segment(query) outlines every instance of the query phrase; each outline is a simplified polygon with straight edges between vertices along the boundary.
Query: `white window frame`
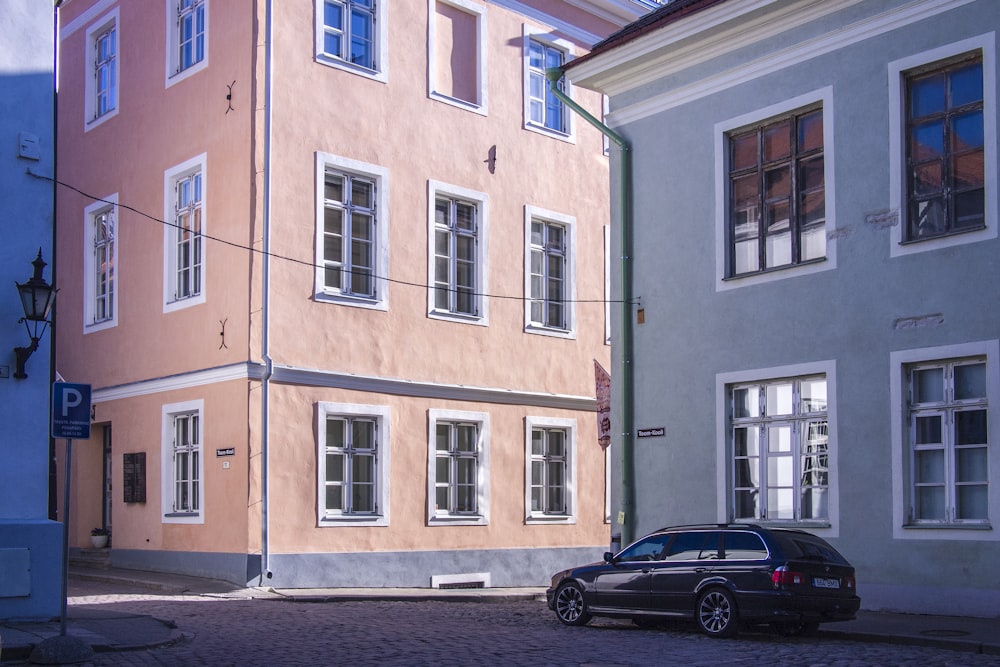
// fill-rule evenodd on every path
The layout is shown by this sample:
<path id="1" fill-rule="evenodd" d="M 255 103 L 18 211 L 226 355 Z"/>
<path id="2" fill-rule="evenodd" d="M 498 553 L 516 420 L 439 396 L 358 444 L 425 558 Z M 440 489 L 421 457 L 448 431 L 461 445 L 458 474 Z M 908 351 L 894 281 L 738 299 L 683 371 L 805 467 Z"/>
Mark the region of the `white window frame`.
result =
<path id="1" fill-rule="evenodd" d="M 717 123 L 714 128 L 715 144 L 715 173 L 716 291 L 720 292 L 832 270 L 837 268 L 837 237 L 835 171 L 834 114 L 833 87 L 825 87 L 759 110 Z M 823 122 L 826 237 L 826 260 L 785 266 L 772 270 L 737 276 L 727 277 L 728 248 L 730 241 L 728 231 L 729 209 L 729 162 L 728 153 L 730 134 L 735 130 L 762 123 L 770 118 L 783 116 L 814 104 L 822 104 Z"/>
<path id="2" fill-rule="evenodd" d="M 427 526 L 453 525 L 467 526 L 478 525 L 488 525 L 490 518 L 490 471 L 489 459 L 490 449 L 490 417 L 488 413 L 452 410 L 430 409 L 428 413 L 428 453 L 427 476 Z M 474 423 L 478 427 L 477 498 L 477 513 L 452 515 L 443 510 L 439 511 L 436 507 L 436 429 L 439 422 L 460 423 Z"/>
<path id="3" fill-rule="evenodd" d="M 487 265 L 489 234 L 489 198 L 487 194 L 469 189 L 433 180 L 428 180 L 428 276 L 427 309 L 428 317 L 482 326 L 489 326 L 489 312 L 488 285 L 489 273 Z M 436 200 L 439 196 L 444 198 L 455 199 L 474 204 L 477 209 L 477 246 L 475 280 L 476 278 L 475 297 L 479 312 L 475 315 L 458 313 L 436 307 L 435 294 L 435 210 Z"/>
<path id="4" fill-rule="evenodd" d="M 210 19 L 210 0 L 195 0 L 203 3 L 204 19 L 204 55 L 201 60 L 193 63 L 185 68 L 181 68 L 180 38 L 178 22 L 179 0 L 166 0 L 166 54 L 165 87 L 170 87 L 207 68 L 209 63 Z"/>
<path id="5" fill-rule="evenodd" d="M 525 421 L 525 524 L 575 524 L 577 520 L 577 419 L 528 416 Z M 564 491 L 566 500 L 566 512 L 561 514 L 550 514 L 532 509 L 532 462 L 535 458 L 532 449 L 532 434 L 535 429 L 554 430 L 563 430 L 566 435 L 566 453 Z"/>
<path id="6" fill-rule="evenodd" d="M 530 63 L 530 45 L 533 40 L 546 46 L 560 50 L 564 53 L 564 66 L 574 58 L 574 48 L 572 43 L 564 39 L 555 37 L 551 32 L 534 27 L 523 23 L 522 73 L 523 128 L 527 130 L 572 143 L 576 142 L 576 116 L 563 102 L 563 110 L 566 125 L 565 132 L 560 132 L 549 128 L 531 119 L 530 102 L 531 102 L 530 87 L 531 70 Z M 563 91 L 567 96 L 572 97 L 573 87 L 568 79 L 564 77 L 564 87 Z M 546 88 L 548 84 L 547 78 L 545 82 Z"/>
<path id="7" fill-rule="evenodd" d="M 389 170 L 383 167 L 323 152 L 316 152 L 316 227 L 314 289 L 314 300 L 380 310 L 388 310 L 389 222 Z M 325 178 L 328 171 L 359 177 L 374 181 L 375 226 L 373 258 L 374 266 L 373 280 L 375 293 L 374 298 L 346 293 L 325 286 L 323 237 L 325 208 L 324 201 Z"/>
<path id="8" fill-rule="evenodd" d="M 796 379 L 824 375 L 827 384 L 828 460 L 828 515 L 826 521 L 755 520 L 759 523 L 778 526 L 803 527 L 820 536 L 834 538 L 839 536 L 839 453 L 836 361 L 830 360 L 752 370 L 716 374 L 717 466 L 717 523 L 732 523 L 734 481 L 730 405 L 730 392 L 733 385 L 760 383 L 783 379 Z"/>
<path id="9" fill-rule="evenodd" d="M 119 114 L 121 73 L 120 60 L 121 42 L 119 12 L 120 8 L 116 7 L 89 26 L 86 32 L 84 61 L 86 69 L 85 73 L 84 130 L 86 132 L 99 126 Z M 97 68 L 97 40 L 110 30 L 115 30 L 115 50 L 113 78 L 110 94 L 110 108 L 104 113 L 99 115 L 97 100 L 98 91 L 96 82 Z"/>
<path id="10" fill-rule="evenodd" d="M 83 288 L 84 304 L 83 333 L 86 334 L 118 326 L 118 314 L 120 270 L 118 233 L 118 192 L 91 204 L 84 209 L 84 225 Z M 95 281 L 98 269 L 95 253 L 96 233 L 95 227 L 98 216 L 109 211 L 112 221 L 112 238 L 110 242 L 113 256 L 111 267 L 110 293 L 108 297 L 111 316 L 97 321 L 97 287 Z"/>
<path id="11" fill-rule="evenodd" d="M 486 8 L 465 0 L 428 0 L 428 96 L 438 101 L 483 115 L 488 113 L 487 77 L 488 71 L 486 42 L 488 33 Z M 438 3 L 450 6 L 474 17 L 476 21 L 476 31 L 477 49 L 476 58 L 477 100 L 462 100 L 436 90 L 437 72 L 436 68 L 437 62 L 435 50 L 437 43 L 436 7 Z"/>
<path id="12" fill-rule="evenodd" d="M 889 157 L 890 209 L 897 219 L 890 229 L 890 257 L 898 257 L 955 246 L 996 239 L 998 235 L 998 220 L 997 163 L 998 159 L 996 33 L 991 32 L 899 59 L 888 64 L 889 92 Z M 946 236 L 915 241 L 903 244 L 904 232 L 908 225 L 908 199 L 906 169 L 906 98 L 906 73 L 911 70 L 978 50 L 982 53 L 983 76 L 983 97 L 985 181 L 985 228 Z"/>
<path id="13" fill-rule="evenodd" d="M 524 236 L 525 240 L 524 261 L 524 332 L 571 339 L 576 339 L 576 280 L 577 226 L 576 217 L 551 211 L 526 204 L 524 211 Z M 566 326 L 561 328 L 549 326 L 532 320 L 531 308 L 533 301 L 531 287 L 532 272 L 531 265 L 531 255 L 537 248 L 532 243 L 531 225 L 535 222 L 563 227 L 566 247 L 565 257 L 566 261 L 564 282 L 564 316 Z M 543 303 L 547 303 L 548 299 L 542 299 Z"/>
<path id="14" fill-rule="evenodd" d="M 166 313 L 204 303 L 206 299 L 207 235 L 208 201 L 207 154 L 203 153 L 164 172 L 164 219 L 168 224 L 164 225 L 164 259 L 163 312 Z M 174 190 L 178 182 L 196 173 L 201 173 L 201 229 L 200 252 L 201 263 L 200 288 L 199 292 L 190 296 L 179 298 L 175 296 L 177 265 L 176 249 L 178 229 L 176 225 L 175 206 L 177 196 Z"/>
<path id="15" fill-rule="evenodd" d="M 191 524 L 203 524 L 206 510 L 206 501 L 204 467 L 206 449 L 204 439 L 204 400 L 195 400 L 162 405 L 161 460 L 161 497 L 162 523 Z M 173 507 L 175 491 L 173 456 L 174 418 L 183 415 L 197 415 L 199 427 L 198 445 L 199 459 L 197 475 L 199 506 L 195 512 L 176 512 Z"/>
<path id="16" fill-rule="evenodd" d="M 388 83 L 388 6 L 392 0 L 375 0 L 375 24 L 373 30 L 375 42 L 374 51 L 375 63 L 375 69 L 370 69 L 354 64 L 340 57 L 325 53 L 324 48 L 325 27 L 324 22 L 324 0 L 314 0 L 315 23 L 314 44 L 314 58 L 315 62 L 384 83 Z"/>
<path id="17" fill-rule="evenodd" d="M 953 540 L 1000 541 L 1000 532 L 994 528 L 1000 514 L 1000 456 L 988 451 L 989 524 L 915 524 L 909 521 L 910 496 L 911 492 L 909 411 L 907 407 L 908 389 L 907 369 L 915 365 L 972 358 L 985 358 L 987 367 L 987 409 L 988 441 L 995 444 L 1000 441 L 1000 376 L 996 370 L 1000 361 L 1000 339 L 890 352 L 890 402 L 892 461 L 893 523 L 893 538 L 904 540 Z"/>
<path id="18" fill-rule="evenodd" d="M 317 469 L 317 526 L 322 527 L 353 526 L 388 526 L 390 518 L 389 514 L 390 455 L 390 408 L 387 406 L 321 402 L 317 404 Z M 326 422 L 329 417 L 360 418 L 372 418 L 376 423 L 375 503 L 378 509 L 378 514 L 346 514 L 327 510 L 325 503 L 326 459 L 325 453 L 326 445 L 325 440 Z"/>

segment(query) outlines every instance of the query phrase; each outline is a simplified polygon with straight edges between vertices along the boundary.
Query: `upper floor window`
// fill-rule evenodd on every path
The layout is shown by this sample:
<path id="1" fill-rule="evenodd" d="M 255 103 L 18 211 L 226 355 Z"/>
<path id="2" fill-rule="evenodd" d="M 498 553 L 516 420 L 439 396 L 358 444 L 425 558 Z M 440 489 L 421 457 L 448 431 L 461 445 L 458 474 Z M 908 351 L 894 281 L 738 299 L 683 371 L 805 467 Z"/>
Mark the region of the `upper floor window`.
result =
<path id="1" fill-rule="evenodd" d="M 385 82 L 385 63 L 387 42 L 384 0 L 315 0 L 317 21 L 315 50 L 317 61 L 334 66 L 344 66 L 356 72 Z"/>
<path id="2" fill-rule="evenodd" d="M 526 331 L 566 334 L 573 329 L 575 282 L 575 271 L 573 257 L 573 250 L 575 235 L 575 220 L 571 217 L 546 211 L 528 206 L 526 210 L 526 236 L 527 242 L 525 271 L 527 280 Z"/>
<path id="3" fill-rule="evenodd" d="M 915 364 L 906 368 L 909 396 L 908 404 L 910 492 L 909 503 L 909 524 L 987 524 L 989 520 L 989 431 L 987 427 L 988 400 L 986 359 L 973 358 L 924 364 Z"/>
<path id="4" fill-rule="evenodd" d="M 117 291 L 116 287 L 117 247 L 117 195 L 113 195 L 90 206 L 85 211 L 85 249 L 84 264 L 85 332 L 93 331 L 115 325 L 117 321 Z"/>
<path id="5" fill-rule="evenodd" d="M 167 0 L 168 49 L 167 78 L 168 86 L 205 67 L 208 59 L 208 0 Z"/>
<path id="6" fill-rule="evenodd" d="M 429 16 L 428 55 L 430 96 L 440 101 L 484 114 L 487 110 L 486 95 L 486 23 L 487 17 L 485 8 L 467 0 L 429 0 Z"/>
<path id="7" fill-rule="evenodd" d="M 826 376 L 811 376 L 733 385 L 730 389 L 730 446 L 733 469 L 732 494 L 733 519 L 738 520 L 799 521 L 828 521 L 829 457 L 827 387 Z"/>
<path id="8" fill-rule="evenodd" d="M 545 72 L 551 68 L 561 67 L 567 60 L 567 50 L 560 45 L 548 42 L 533 36 L 526 38 L 525 72 L 526 86 L 526 126 L 562 135 L 568 135 L 570 131 L 570 118 L 565 104 L 553 94 Z M 563 76 L 556 84 L 560 91 L 567 92 L 567 84 Z"/>
<path id="9" fill-rule="evenodd" d="M 728 276 L 740 276 L 825 258 L 826 251 L 826 225 L 823 112 L 821 107 L 794 113 L 751 127 L 729 132 L 728 139 L 729 224 L 728 229 Z"/>
<path id="10" fill-rule="evenodd" d="M 428 476 L 428 520 L 431 525 L 440 522 L 480 525 L 488 523 L 489 513 L 489 423 L 488 414 L 467 412 L 431 410 L 430 415 L 430 450 Z"/>
<path id="11" fill-rule="evenodd" d="M 388 173 L 384 168 L 323 153 L 317 153 L 317 187 L 319 194 L 317 214 L 317 263 L 315 294 L 318 300 L 334 300 L 345 303 L 382 308 L 386 307 L 387 241 L 386 225 Z"/>
<path id="12" fill-rule="evenodd" d="M 996 239 L 998 234 L 997 151 L 998 147 L 996 49 L 995 35 L 990 32 L 914 54 L 888 64 L 889 86 L 890 212 L 899 223 L 890 225 L 890 256 L 895 257 Z"/>
<path id="13" fill-rule="evenodd" d="M 944 64 L 939 63 L 906 73 L 906 143 L 908 174 L 907 186 L 908 204 L 906 241 L 916 241 L 985 227 L 984 115 L 983 62 L 981 53 L 977 52 Z"/>
<path id="14" fill-rule="evenodd" d="M 485 324 L 486 316 L 484 299 L 485 283 L 486 195 L 459 188 L 431 182 L 430 197 L 432 203 L 430 236 L 431 242 L 431 292 L 430 313 L 435 316 L 456 317 Z"/>
<path id="15" fill-rule="evenodd" d="M 162 466 L 163 476 L 163 513 L 165 522 L 203 523 L 203 481 L 204 476 L 202 415 L 203 411 L 203 402 L 199 400 L 163 406 L 163 438 L 162 442 L 163 462 Z"/>
<path id="16" fill-rule="evenodd" d="M 372 525 L 387 525 L 388 519 L 388 411 L 386 407 L 320 403 L 319 408 L 320 419 L 319 484 L 319 520 L 321 525 L 332 525 L 337 522 Z"/>
<path id="17" fill-rule="evenodd" d="M 203 155 L 167 171 L 165 194 L 167 203 L 166 219 L 171 223 L 165 226 L 165 276 L 164 291 L 165 311 L 204 301 L 204 270 L 205 194 L 204 187 L 205 157 Z"/>
<path id="18" fill-rule="evenodd" d="M 104 17 L 87 30 L 86 46 L 87 50 L 85 61 L 88 67 L 85 86 L 85 130 L 89 130 L 109 118 L 117 114 L 119 101 L 119 84 L 118 7 Z"/>

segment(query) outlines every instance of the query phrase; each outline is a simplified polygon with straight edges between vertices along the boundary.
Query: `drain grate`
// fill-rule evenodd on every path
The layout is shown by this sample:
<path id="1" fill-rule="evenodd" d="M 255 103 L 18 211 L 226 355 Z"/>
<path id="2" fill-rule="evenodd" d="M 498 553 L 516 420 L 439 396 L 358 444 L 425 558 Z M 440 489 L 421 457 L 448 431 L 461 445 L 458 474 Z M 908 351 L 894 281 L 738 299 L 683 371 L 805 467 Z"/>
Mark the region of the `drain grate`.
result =
<path id="1" fill-rule="evenodd" d="M 480 589 L 485 588 L 484 582 L 480 581 L 475 581 L 473 582 L 465 582 L 443 583 L 438 586 L 439 589 Z"/>

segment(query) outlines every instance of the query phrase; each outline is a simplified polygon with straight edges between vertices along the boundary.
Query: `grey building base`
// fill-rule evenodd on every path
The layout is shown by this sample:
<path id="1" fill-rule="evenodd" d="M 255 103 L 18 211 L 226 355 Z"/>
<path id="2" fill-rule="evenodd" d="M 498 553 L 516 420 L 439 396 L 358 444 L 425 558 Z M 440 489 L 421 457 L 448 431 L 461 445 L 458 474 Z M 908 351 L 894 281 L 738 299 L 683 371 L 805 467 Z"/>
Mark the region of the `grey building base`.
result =
<path id="1" fill-rule="evenodd" d="M 1000 618 L 1000 605 L 998 605 L 998 591 L 994 589 L 950 588 L 931 588 L 923 586 L 908 586 L 893 584 L 862 583 L 858 590 L 862 603 L 862 609 L 873 611 L 883 611 L 948 616 L 963 616 L 989 618 Z"/>
<path id="2" fill-rule="evenodd" d="M 217 579 L 244 586 L 269 586 L 278 588 L 427 588 L 433 585 L 433 579 L 442 578 L 454 585 L 483 583 L 496 588 L 547 586 L 553 573 L 565 568 L 601 560 L 607 545 L 590 547 L 386 552 L 270 554 L 267 572 L 261 573 L 260 555 L 112 549 L 112 566 L 123 568 L 156 571 Z"/>

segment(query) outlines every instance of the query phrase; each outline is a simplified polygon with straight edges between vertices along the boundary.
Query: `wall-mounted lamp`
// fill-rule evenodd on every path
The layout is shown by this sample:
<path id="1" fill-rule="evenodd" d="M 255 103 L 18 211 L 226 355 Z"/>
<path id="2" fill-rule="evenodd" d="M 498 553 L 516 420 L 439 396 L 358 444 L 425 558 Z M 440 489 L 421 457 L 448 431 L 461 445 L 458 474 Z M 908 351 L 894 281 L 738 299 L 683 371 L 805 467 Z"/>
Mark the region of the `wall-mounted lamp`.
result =
<path id="1" fill-rule="evenodd" d="M 49 323 L 49 315 L 56 291 L 44 280 L 42 273 L 46 264 L 42 258 L 41 249 L 39 249 L 38 255 L 32 263 L 34 267 L 34 274 L 29 280 L 22 284 L 16 283 L 25 316 L 18 320 L 24 323 L 31 342 L 28 347 L 15 347 L 16 363 L 14 378 L 21 379 L 27 378 L 25 371 L 25 362 L 38 347 L 39 341 Z"/>

